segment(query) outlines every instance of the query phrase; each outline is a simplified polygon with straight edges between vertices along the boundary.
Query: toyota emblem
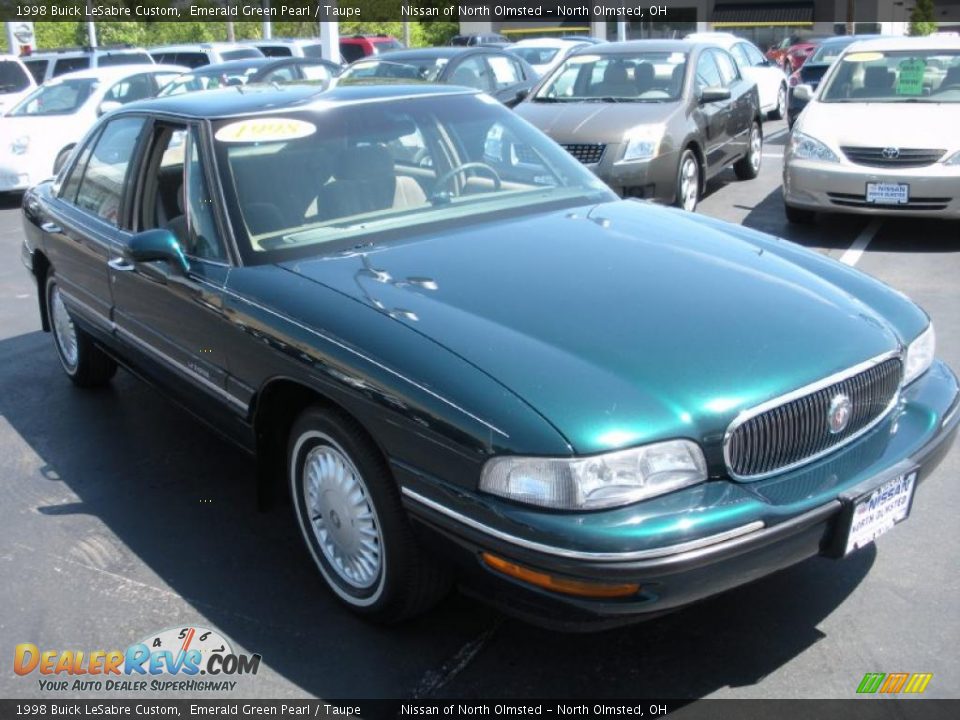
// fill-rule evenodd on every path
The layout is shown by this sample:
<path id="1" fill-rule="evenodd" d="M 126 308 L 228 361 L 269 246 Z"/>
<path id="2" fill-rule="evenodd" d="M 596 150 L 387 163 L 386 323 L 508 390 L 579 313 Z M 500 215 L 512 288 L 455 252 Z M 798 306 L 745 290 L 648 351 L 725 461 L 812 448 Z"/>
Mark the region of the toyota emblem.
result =
<path id="1" fill-rule="evenodd" d="M 895 147 L 888 147 L 883 149 L 881 152 L 882 158 L 890 160 L 898 159 L 900 155 L 900 149 Z"/>
<path id="2" fill-rule="evenodd" d="M 852 412 L 852 404 L 850 398 L 844 394 L 839 394 L 831 400 L 827 415 L 827 422 L 831 434 L 838 434 L 847 428 Z"/>

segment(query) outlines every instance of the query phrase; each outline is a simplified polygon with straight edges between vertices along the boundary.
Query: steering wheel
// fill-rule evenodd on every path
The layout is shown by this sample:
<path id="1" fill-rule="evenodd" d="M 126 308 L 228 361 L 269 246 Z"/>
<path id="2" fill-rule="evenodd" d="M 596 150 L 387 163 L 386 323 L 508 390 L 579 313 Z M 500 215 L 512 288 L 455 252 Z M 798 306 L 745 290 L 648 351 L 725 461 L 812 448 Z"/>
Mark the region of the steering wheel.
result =
<path id="1" fill-rule="evenodd" d="M 502 185 L 500 177 L 494 168 L 482 162 L 468 162 L 452 168 L 438 177 L 434 185 L 434 192 L 435 196 L 450 180 L 459 175 L 474 170 L 480 170 L 485 172 L 493 179 L 494 185 L 494 191 L 499 191 Z"/>

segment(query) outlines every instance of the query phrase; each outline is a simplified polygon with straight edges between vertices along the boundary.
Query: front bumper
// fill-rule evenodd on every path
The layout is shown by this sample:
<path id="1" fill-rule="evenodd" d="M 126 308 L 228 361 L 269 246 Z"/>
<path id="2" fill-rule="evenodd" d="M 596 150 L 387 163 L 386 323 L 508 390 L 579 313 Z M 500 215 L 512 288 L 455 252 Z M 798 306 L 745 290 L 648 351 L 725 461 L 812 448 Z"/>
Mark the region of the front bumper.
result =
<path id="1" fill-rule="evenodd" d="M 786 205 L 811 211 L 960 219 L 960 167 L 949 167 L 939 164 L 917 168 L 889 169 L 855 165 L 846 161 L 827 163 L 795 159 L 787 157 L 784 164 L 783 195 Z M 901 205 L 879 205 L 866 203 L 866 186 L 868 182 L 904 183 L 909 185 L 909 202 Z"/>
<path id="2" fill-rule="evenodd" d="M 648 199 L 668 204 L 675 203 L 676 196 L 679 156 L 679 152 L 666 152 L 648 160 L 625 162 L 619 160 L 624 150 L 622 144 L 612 143 L 607 145 L 603 155 L 599 163 L 585 165 L 621 197 Z"/>
<path id="3" fill-rule="evenodd" d="M 939 361 L 924 376 L 904 390 L 902 403 L 878 426 L 852 444 L 816 462 L 773 478 L 743 483 L 721 478 L 627 507 L 592 513 L 546 512 L 463 491 L 395 465 L 406 507 L 426 532 L 447 542 L 432 543 L 461 565 L 466 591 L 537 624 L 574 629 L 596 629 L 658 615 L 754 580 L 818 554 L 829 554 L 835 546 L 844 498 L 857 496 L 910 469 L 918 468 L 917 484 L 926 480 L 948 450 L 960 424 L 960 401 L 957 378 Z M 558 577 L 584 581 L 640 584 L 640 592 L 627 598 L 605 600 L 570 596 L 543 590 L 492 571 L 480 559 L 481 552 L 489 552 L 526 567 Z"/>
<path id="4" fill-rule="evenodd" d="M 0 192 L 14 192 L 23 191 L 27 189 L 32 185 L 30 173 L 22 171 L 24 170 L 11 163 L 6 163 L 0 162 Z"/>

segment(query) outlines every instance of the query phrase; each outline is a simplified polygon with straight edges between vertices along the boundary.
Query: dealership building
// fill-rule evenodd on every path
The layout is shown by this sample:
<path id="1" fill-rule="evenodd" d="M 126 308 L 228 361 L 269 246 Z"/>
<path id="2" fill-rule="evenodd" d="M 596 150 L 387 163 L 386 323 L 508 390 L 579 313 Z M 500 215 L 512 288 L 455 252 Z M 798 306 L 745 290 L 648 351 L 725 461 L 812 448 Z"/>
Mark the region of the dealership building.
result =
<path id="1" fill-rule="evenodd" d="M 843 34 L 848 31 L 847 15 L 853 7 L 853 32 L 898 35 L 907 34 L 910 15 L 916 0 L 815 0 L 778 2 L 774 0 L 672 0 L 658 5 L 667 5 L 666 15 L 650 16 L 641 20 L 619 20 L 594 14 L 585 18 L 538 21 L 512 20 L 469 20 L 460 22 L 461 33 L 502 33 L 514 41 L 527 37 L 586 34 L 606 40 L 681 37 L 689 33 L 713 30 L 729 31 L 752 40 L 763 48 L 792 35 L 803 34 L 826 35 Z M 934 0 L 936 19 L 942 31 L 960 31 L 960 0 Z"/>

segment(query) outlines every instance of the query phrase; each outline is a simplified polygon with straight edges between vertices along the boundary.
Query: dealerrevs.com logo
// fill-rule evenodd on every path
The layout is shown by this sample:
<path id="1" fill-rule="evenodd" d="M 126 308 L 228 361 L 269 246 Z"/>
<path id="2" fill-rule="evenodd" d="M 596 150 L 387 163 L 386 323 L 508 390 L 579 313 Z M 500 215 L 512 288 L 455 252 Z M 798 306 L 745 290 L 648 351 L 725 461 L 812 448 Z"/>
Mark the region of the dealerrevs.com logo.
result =
<path id="1" fill-rule="evenodd" d="M 40 691 L 63 692 L 67 691 L 116 692 L 186 692 L 233 691 L 237 684 L 236 676 L 256 675 L 262 657 L 258 654 L 239 654 L 234 652 L 230 643 L 220 632 L 200 627 L 170 628 L 151 635 L 123 650 L 109 650 L 41 649 L 34 643 L 23 643 L 16 646 L 14 656 L 14 672 L 21 677 L 36 676 Z"/>

